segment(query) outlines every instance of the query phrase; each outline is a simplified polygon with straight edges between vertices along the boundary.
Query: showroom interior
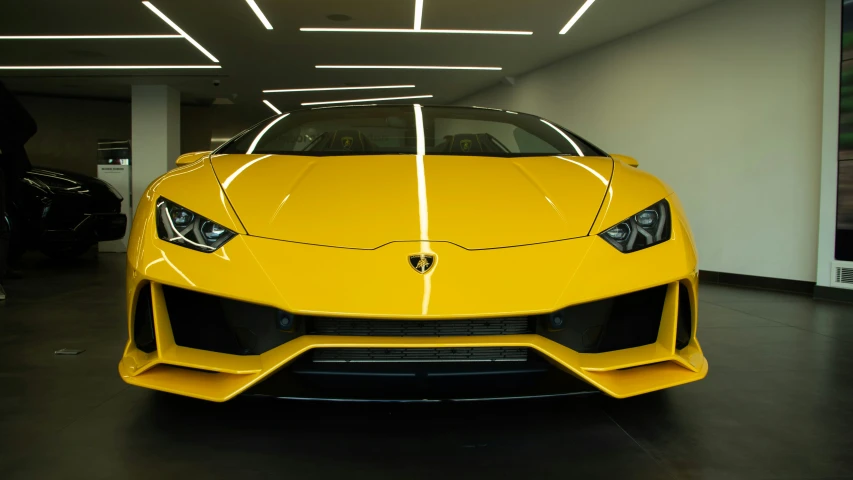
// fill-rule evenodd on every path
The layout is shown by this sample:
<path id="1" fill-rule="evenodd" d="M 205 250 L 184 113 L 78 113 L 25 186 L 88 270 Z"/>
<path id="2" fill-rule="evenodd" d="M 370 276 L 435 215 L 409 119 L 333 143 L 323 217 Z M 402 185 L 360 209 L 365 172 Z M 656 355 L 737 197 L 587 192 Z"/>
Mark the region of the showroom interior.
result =
<path id="1" fill-rule="evenodd" d="M 9 270 L 0 282 L 7 298 L 0 302 L 0 478 L 279 478 L 285 475 L 315 478 L 464 478 L 811 479 L 853 479 L 853 241 L 853 1 L 847 0 L 530 0 L 523 2 L 472 0 L 149 0 L 5 0 L 0 7 L 0 81 L 34 121 L 38 131 L 24 145 L 32 170 L 21 174 L 20 197 L 38 190 L 36 214 L 10 222 Z M 482 110 L 531 114 L 558 124 L 610 154 L 627 154 L 676 193 L 687 216 L 698 256 L 698 338 L 709 367 L 703 380 L 622 399 L 595 392 L 490 401 L 332 401 L 239 396 L 221 404 L 128 385 L 116 367 L 128 345 L 128 289 L 133 280 L 131 227 L 152 183 L 182 175 L 181 154 L 214 151 L 253 126 L 304 109 L 332 112 L 339 107 L 374 104 L 419 106 L 475 106 Z M 97 218 L 80 210 L 71 227 L 49 226 L 37 235 L 28 233 L 97 190 L 110 199 L 110 210 Z M 85 241 L 71 243 L 59 228 L 88 229 Z M 498 278 L 512 267 L 489 264 L 484 276 Z M 0 168 L 12 170 L 7 147 L 0 147 Z"/>

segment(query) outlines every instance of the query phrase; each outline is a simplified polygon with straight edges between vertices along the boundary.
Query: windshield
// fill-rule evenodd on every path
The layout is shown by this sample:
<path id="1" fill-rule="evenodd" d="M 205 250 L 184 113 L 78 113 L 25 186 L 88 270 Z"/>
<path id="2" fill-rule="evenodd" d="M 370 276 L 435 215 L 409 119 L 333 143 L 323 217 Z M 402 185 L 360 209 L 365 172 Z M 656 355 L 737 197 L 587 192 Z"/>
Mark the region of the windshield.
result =
<path id="1" fill-rule="evenodd" d="M 465 155 L 506 157 L 563 155 L 578 156 L 607 156 L 602 151 L 555 124 L 531 115 L 493 109 L 462 107 L 370 106 L 322 108 L 298 111 L 271 118 L 228 142 L 218 150 L 218 154 L 270 154 L 322 156 L 329 155 L 422 154 L 437 155 Z"/>

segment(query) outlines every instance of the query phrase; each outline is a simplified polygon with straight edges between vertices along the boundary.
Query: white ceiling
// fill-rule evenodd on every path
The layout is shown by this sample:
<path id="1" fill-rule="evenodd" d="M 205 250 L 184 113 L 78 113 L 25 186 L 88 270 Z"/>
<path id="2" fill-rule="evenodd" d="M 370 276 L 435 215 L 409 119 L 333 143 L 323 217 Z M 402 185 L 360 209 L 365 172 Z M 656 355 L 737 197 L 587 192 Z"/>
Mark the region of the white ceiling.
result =
<path id="1" fill-rule="evenodd" d="M 705 6 L 718 0 L 597 0 L 567 35 L 556 34 L 583 4 L 585 0 L 424 0 L 423 29 L 533 30 L 533 36 L 460 35 L 417 33 L 319 33 L 299 31 L 299 27 L 412 28 L 415 0 L 255 0 L 275 29 L 266 30 L 244 0 L 152 0 L 153 4 L 220 60 L 221 70 L 118 71 L 0 71 L 0 76 L 11 89 L 22 92 L 91 97 L 129 98 L 131 84 L 151 83 L 172 85 L 181 90 L 185 102 L 209 103 L 214 97 L 232 97 L 235 109 L 252 118 L 270 113 L 260 100 L 268 99 L 284 111 L 302 102 L 405 95 L 432 94 L 436 96 L 422 103 L 449 103 L 501 81 L 504 76 L 517 76 L 570 55 Z M 0 23 L 0 35 L 167 34 L 176 33 L 137 0 L 5 0 Z M 106 40 L 0 40 L 0 65 L 106 65 L 211 64 L 210 60 L 183 38 L 172 39 Z M 313 67 L 318 64 L 376 64 L 501 66 L 503 71 L 320 70 Z M 262 89 L 359 85 L 414 84 L 418 87 L 404 90 L 262 94 Z M 332 13 L 352 16 L 351 22 L 335 22 L 326 18 Z M 222 85 L 213 87 L 213 79 L 219 79 Z"/>

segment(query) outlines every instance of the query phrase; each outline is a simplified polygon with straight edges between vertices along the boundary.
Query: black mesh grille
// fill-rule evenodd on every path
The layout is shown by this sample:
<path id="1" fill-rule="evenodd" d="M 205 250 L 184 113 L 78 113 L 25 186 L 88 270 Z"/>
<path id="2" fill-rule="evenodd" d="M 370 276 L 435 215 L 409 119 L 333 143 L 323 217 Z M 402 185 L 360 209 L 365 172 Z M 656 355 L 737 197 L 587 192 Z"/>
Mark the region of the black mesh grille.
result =
<path id="1" fill-rule="evenodd" d="M 523 347 L 474 347 L 472 348 L 402 348 L 398 349 L 386 348 L 322 348 L 313 350 L 313 362 L 372 362 L 376 363 L 387 362 L 484 362 L 527 361 L 528 349 Z"/>
<path id="2" fill-rule="evenodd" d="M 648 345 L 656 342 L 668 286 L 661 286 L 599 301 L 569 307 L 542 317 L 539 323 L 537 333 L 578 352 L 585 353 L 601 353 Z M 554 318 L 561 319 L 560 327 L 555 327 Z"/>
<path id="3" fill-rule="evenodd" d="M 305 317 L 307 333 L 317 335 L 364 336 L 415 337 L 470 336 L 527 334 L 535 332 L 535 325 L 526 317 L 462 320 L 368 320 L 319 317 Z"/>
<path id="4" fill-rule="evenodd" d="M 656 343 L 667 289 L 666 285 L 652 289 L 632 293 L 615 298 L 609 318 L 603 329 L 598 346 L 598 352 L 608 352 Z"/>
<path id="5" fill-rule="evenodd" d="M 329 317 L 292 315 L 275 308 L 232 300 L 167 286 L 162 286 L 176 344 L 188 348 L 240 355 L 258 355 L 305 334 L 330 336 L 393 337 L 433 337 L 538 334 L 580 353 L 598 353 L 631 348 L 654 343 L 657 338 L 667 285 L 566 308 L 546 315 L 484 319 L 446 320 L 353 319 Z M 690 336 L 690 316 L 682 313 L 678 326 L 679 349 Z M 148 338 L 141 332 L 134 332 L 138 346 L 141 339 L 153 338 L 153 323 Z M 442 361 L 446 352 L 442 350 L 424 361 Z M 478 346 L 472 354 L 486 354 L 489 350 Z M 139 301 L 136 309 L 144 309 L 149 302 Z M 387 361 L 398 361 L 401 357 L 386 356 Z M 469 353 L 463 353 L 449 359 L 464 358 Z M 689 300 L 681 302 L 685 309 L 689 304 Z M 287 326 L 280 322 L 290 318 Z M 464 348 L 455 351 L 466 352 Z M 152 344 L 148 348 L 157 348 Z"/>
<path id="6" fill-rule="evenodd" d="M 301 334 L 296 324 L 287 330 L 278 329 L 281 312 L 275 308 L 227 299 L 169 286 L 163 286 L 163 290 L 176 345 L 190 348 L 237 355 L 256 355 L 266 352 L 295 338 Z"/>

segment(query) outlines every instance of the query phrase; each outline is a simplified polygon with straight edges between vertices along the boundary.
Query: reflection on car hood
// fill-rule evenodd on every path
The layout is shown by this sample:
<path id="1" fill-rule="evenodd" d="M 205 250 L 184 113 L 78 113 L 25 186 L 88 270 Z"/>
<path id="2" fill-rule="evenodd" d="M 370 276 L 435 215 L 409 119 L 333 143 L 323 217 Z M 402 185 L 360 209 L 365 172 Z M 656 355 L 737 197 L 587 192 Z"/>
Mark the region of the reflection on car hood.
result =
<path id="1" fill-rule="evenodd" d="M 469 249 L 482 249 L 531 244 L 587 236 L 598 213 L 613 171 L 613 160 L 603 157 L 546 157 L 502 158 L 475 156 L 435 156 L 395 155 L 320 157 L 274 155 L 221 155 L 212 157 L 212 164 L 229 200 L 250 235 L 312 244 L 362 249 L 372 249 L 393 241 L 448 241 Z"/>

